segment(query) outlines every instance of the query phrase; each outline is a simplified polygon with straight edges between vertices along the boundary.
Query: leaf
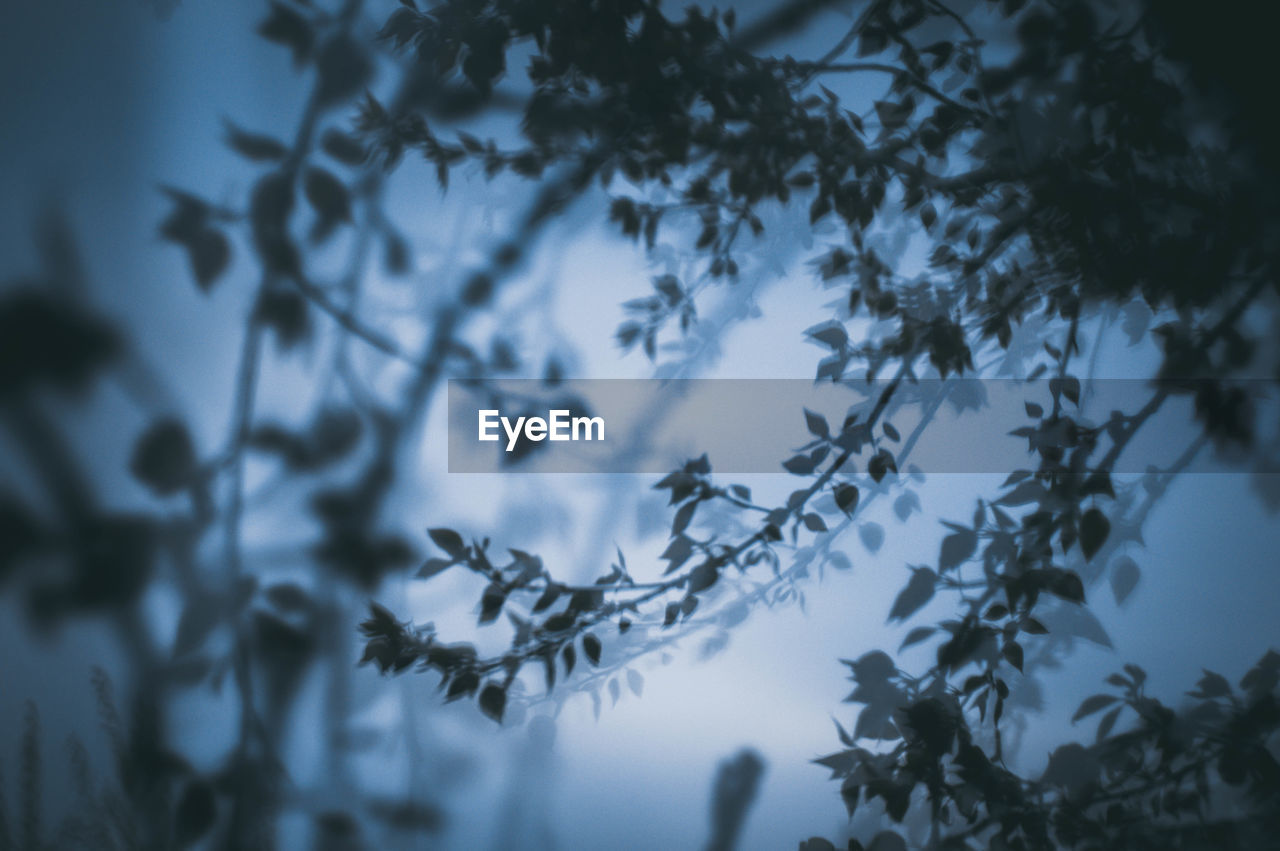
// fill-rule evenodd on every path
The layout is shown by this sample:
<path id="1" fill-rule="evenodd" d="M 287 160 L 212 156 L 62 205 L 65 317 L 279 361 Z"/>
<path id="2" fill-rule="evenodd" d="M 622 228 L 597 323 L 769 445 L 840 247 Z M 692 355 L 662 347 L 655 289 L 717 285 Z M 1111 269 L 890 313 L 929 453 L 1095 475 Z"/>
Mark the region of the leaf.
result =
<path id="1" fill-rule="evenodd" d="M 566 676 L 571 674 L 576 664 L 576 660 L 577 656 L 575 647 L 572 643 L 564 644 L 562 654 Z"/>
<path id="2" fill-rule="evenodd" d="M 678 509 L 673 519 L 671 530 L 671 536 L 676 537 L 681 536 L 692 520 L 698 504 L 696 499 L 685 504 Z"/>
<path id="3" fill-rule="evenodd" d="M 1023 669 L 1024 656 L 1023 649 L 1019 643 L 1015 641 L 1006 641 L 1002 649 L 1002 654 L 1020 673 Z"/>
<path id="4" fill-rule="evenodd" d="M 457 561 L 466 558 L 467 548 L 462 538 L 456 531 L 446 528 L 434 528 L 427 531 L 433 542 Z"/>
<path id="5" fill-rule="evenodd" d="M 288 147 L 282 142 L 270 136 L 245 131 L 229 121 L 225 121 L 227 144 L 238 153 L 251 161 L 276 161 L 284 159 L 289 153 Z"/>
<path id="6" fill-rule="evenodd" d="M 860 538 L 863 544 L 870 552 L 875 553 L 880 549 L 884 542 L 885 534 L 882 526 L 873 522 L 869 522 L 861 525 L 858 530 Z"/>
<path id="7" fill-rule="evenodd" d="M 814 326 L 806 330 L 805 334 L 834 351 L 842 350 L 848 342 L 848 334 L 845 328 L 838 321 L 833 320 Z"/>
<path id="8" fill-rule="evenodd" d="M 1029 634 L 1038 635 L 1048 634 L 1049 631 L 1038 619 L 1029 617 L 1023 623 L 1021 629 Z"/>
<path id="9" fill-rule="evenodd" d="M 1229 682 L 1221 675 L 1205 669 L 1204 675 L 1197 684 L 1197 691 L 1190 694 L 1201 699 L 1210 699 L 1229 695 L 1232 691 Z"/>
<path id="10" fill-rule="evenodd" d="M 1124 707 L 1124 705 L 1115 707 L 1107 712 L 1101 719 L 1098 726 L 1096 737 L 1096 741 L 1102 741 L 1109 735 Z"/>
<path id="11" fill-rule="evenodd" d="M 320 220 L 313 234 L 317 239 L 323 237 L 333 225 L 339 222 L 350 222 L 352 218 L 350 194 L 346 186 L 336 176 L 324 169 L 317 167 L 307 168 L 304 178 L 304 192 L 308 201 L 316 212 Z"/>
<path id="12" fill-rule="evenodd" d="M 897 473 L 897 466 L 893 455 L 886 450 L 880 449 L 868 462 L 868 472 L 875 482 L 879 483 L 886 475 L 890 471 Z"/>
<path id="13" fill-rule="evenodd" d="M 804 515 L 803 520 L 805 527 L 811 531 L 820 533 L 827 531 L 827 526 L 821 517 L 815 513 L 809 513 Z"/>
<path id="14" fill-rule="evenodd" d="M 806 408 L 803 412 L 805 419 L 807 428 L 811 434 L 819 438 L 825 439 L 830 437 L 830 429 L 825 417 Z"/>
<path id="15" fill-rule="evenodd" d="M 815 465 L 811 457 L 807 455 L 798 454 L 784 462 L 782 466 L 791 474 L 803 476 L 811 474 L 815 470 Z"/>
<path id="16" fill-rule="evenodd" d="M 533 607 L 533 612 L 538 613 L 547 609 L 556 602 L 561 593 L 560 587 L 556 585 L 549 585 L 543 593 L 538 598 Z"/>
<path id="17" fill-rule="evenodd" d="M 281 346 L 286 349 L 307 338 L 310 327 L 307 302 L 300 293 L 272 288 L 261 292 L 254 313 L 257 320 L 274 331 Z M 281 250 L 273 262 L 290 263 L 289 257 L 296 257 L 291 246 L 286 243 L 275 243 Z"/>
<path id="18" fill-rule="evenodd" d="M 1083 583 L 1079 576 L 1074 571 L 1064 571 L 1052 582 L 1049 590 L 1056 595 L 1071 602 L 1084 603 L 1085 595 Z"/>
<path id="19" fill-rule="evenodd" d="M 971 529 L 961 529 L 945 537 L 941 544 L 939 558 L 939 570 L 944 571 L 954 568 L 965 562 L 975 553 L 977 545 L 977 534 Z"/>
<path id="20" fill-rule="evenodd" d="M 899 651 L 925 640 L 929 637 L 936 631 L 936 627 L 924 626 L 913 628 L 908 634 L 899 647 Z"/>
<path id="21" fill-rule="evenodd" d="M 847 515 L 852 514 L 856 509 L 859 498 L 859 491 L 856 486 L 849 484 L 843 484 L 836 487 L 834 491 L 834 499 L 838 508 Z"/>
<path id="22" fill-rule="evenodd" d="M 584 653 L 592 664 L 598 666 L 601 658 L 602 646 L 600 640 L 590 632 L 583 636 L 582 643 Z"/>
<path id="23" fill-rule="evenodd" d="M 1072 717 L 1073 724 L 1115 703 L 1119 699 L 1116 695 L 1102 694 L 1097 694 L 1085 699 Z"/>
<path id="24" fill-rule="evenodd" d="M 1096 508 L 1091 508 L 1082 515 L 1080 526 L 1080 544 L 1086 560 L 1091 560 L 1103 545 L 1108 537 L 1111 526 L 1110 522 L 1102 511 Z"/>
<path id="25" fill-rule="evenodd" d="M 491 683 L 483 688 L 478 699 L 479 706 L 483 713 L 501 725 L 504 714 L 507 696 L 504 688 L 496 684 Z"/>
<path id="26" fill-rule="evenodd" d="M 479 617 L 479 624 L 488 624 L 497 619 L 506 601 L 507 595 L 506 591 L 499 585 L 492 583 L 484 589 L 481 600 L 481 611 Z"/>
<path id="27" fill-rule="evenodd" d="M 281 3 L 271 0 L 271 14 L 258 26 L 258 33 L 268 40 L 290 47 L 292 51 L 295 64 L 300 64 L 311 52 L 314 36 L 311 24 L 299 14 Z"/>
<path id="28" fill-rule="evenodd" d="M 231 256 L 230 243 L 221 232 L 213 228 L 206 228 L 192 234 L 184 243 L 196 282 L 202 291 L 208 291 L 216 280 L 224 273 L 230 262 Z"/>
<path id="29" fill-rule="evenodd" d="M 197 474 L 197 460 L 190 436 L 184 424 L 174 419 L 162 419 L 147 429 L 136 443 L 130 463 L 130 469 L 134 476 L 158 495 L 165 496 L 173 494 L 192 482 Z"/>
<path id="30" fill-rule="evenodd" d="M 1087 496 L 1104 494 L 1114 499 L 1115 493 L 1110 475 L 1107 471 L 1103 470 L 1094 473 L 1087 478 L 1081 487 L 1080 494 Z"/>
<path id="31" fill-rule="evenodd" d="M 901 437 L 899 432 L 892 424 L 885 422 L 882 427 L 885 434 L 889 439 L 895 441 L 895 442 L 900 441 Z"/>
<path id="32" fill-rule="evenodd" d="M 644 683 L 644 676 L 634 669 L 628 669 L 626 673 L 627 682 L 629 688 L 636 697 L 641 697 L 643 693 Z"/>
<path id="33" fill-rule="evenodd" d="M 1060 786 L 1071 792 L 1075 792 L 1096 781 L 1101 767 L 1098 758 L 1083 746 L 1077 743 L 1069 743 L 1058 748 L 1052 753 L 1042 779 L 1044 783 Z"/>
<path id="34" fill-rule="evenodd" d="M 926 604 L 934 596 L 936 585 L 937 575 L 933 570 L 926 568 L 913 569 L 911 578 L 895 600 L 889 614 L 889 620 L 903 620 L 913 614 Z"/>
<path id="35" fill-rule="evenodd" d="M 853 817 L 856 811 L 859 800 L 861 789 L 855 777 L 847 777 L 842 784 L 840 792 L 843 801 L 849 818 Z M 837 723 L 837 727 L 840 732 L 843 741 L 848 740 L 847 745 L 852 746 L 852 741 L 846 732 Z"/>
<path id="36" fill-rule="evenodd" d="M 1072 402 L 1077 405 L 1079 405 L 1081 388 L 1079 379 L 1073 376 L 1065 376 L 1062 382 L 1062 394 Z"/>
<path id="37" fill-rule="evenodd" d="M 457 563 L 446 559 L 432 558 L 427 560 L 417 572 L 416 577 L 422 579 L 428 579 L 442 572 Z"/>
<path id="38" fill-rule="evenodd" d="M 327 154 L 345 165 L 356 166 L 363 165 L 368 158 L 368 151 L 355 137 L 335 129 L 329 129 L 324 134 L 321 140 L 321 146 Z"/>
<path id="39" fill-rule="evenodd" d="M 463 671 L 454 677 L 450 683 L 446 693 L 446 702 L 451 702 L 474 694 L 480 683 L 479 675 L 473 671 Z"/>
<path id="40" fill-rule="evenodd" d="M 1140 569 L 1134 559 L 1128 556 L 1121 556 L 1112 563 L 1109 579 L 1110 585 L 1117 604 L 1123 604 L 1136 587 L 1140 579 Z"/>

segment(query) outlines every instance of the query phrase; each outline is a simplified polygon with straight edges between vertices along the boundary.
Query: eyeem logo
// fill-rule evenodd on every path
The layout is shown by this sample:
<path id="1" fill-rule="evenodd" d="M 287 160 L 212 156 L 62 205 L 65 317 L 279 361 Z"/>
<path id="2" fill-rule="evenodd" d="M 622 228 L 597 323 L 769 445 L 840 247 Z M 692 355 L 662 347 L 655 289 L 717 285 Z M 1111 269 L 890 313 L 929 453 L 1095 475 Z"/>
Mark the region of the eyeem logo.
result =
<path id="1" fill-rule="evenodd" d="M 569 409 L 554 409 L 549 411 L 547 420 L 541 417 L 518 417 L 513 424 L 510 418 L 501 416 L 499 409 L 487 409 L 478 411 L 478 437 L 479 441 L 498 442 L 500 438 L 496 431 L 500 424 L 507 437 L 506 452 L 513 452 L 522 431 L 526 440 L 537 442 L 547 439 L 554 441 L 604 441 L 604 419 L 600 417 L 571 417 Z"/>

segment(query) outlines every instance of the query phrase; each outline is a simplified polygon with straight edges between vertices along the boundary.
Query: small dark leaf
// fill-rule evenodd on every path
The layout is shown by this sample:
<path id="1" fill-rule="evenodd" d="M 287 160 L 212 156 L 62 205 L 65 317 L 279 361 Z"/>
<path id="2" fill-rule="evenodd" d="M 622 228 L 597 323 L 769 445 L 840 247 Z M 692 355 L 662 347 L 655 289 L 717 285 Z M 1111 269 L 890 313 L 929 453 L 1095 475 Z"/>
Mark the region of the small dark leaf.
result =
<path id="1" fill-rule="evenodd" d="M 575 646 L 571 643 L 563 645 L 562 656 L 565 667 L 565 672 L 566 676 L 571 674 L 576 664 L 577 653 Z"/>
<path id="2" fill-rule="evenodd" d="M 852 514 L 856 509 L 859 497 L 859 491 L 856 486 L 848 484 L 843 484 L 836 487 L 834 491 L 834 497 L 837 507 L 846 514 Z"/>
<path id="3" fill-rule="evenodd" d="M 268 40 L 290 47 L 293 53 L 295 63 L 300 64 L 311 52 L 314 36 L 311 24 L 299 14 L 283 4 L 272 0 L 270 13 L 267 19 L 259 25 L 258 33 Z"/>
<path id="4" fill-rule="evenodd" d="M 483 713 L 495 721 L 501 724 L 504 715 L 507 697 L 506 691 L 502 686 L 492 683 L 485 686 L 480 693 L 478 702 Z"/>
<path id="5" fill-rule="evenodd" d="M 312 237 L 319 240 L 328 234 L 338 222 L 350 222 L 352 217 L 350 195 L 346 186 L 330 172 L 317 167 L 308 168 L 304 177 L 304 190 L 306 197 L 318 216 L 318 220 Z"/>
<path id="6" fill-rule="evenodd" d="M 825 417 L 807 409 L 803 409 L 807 427 L 810 433 L 819 438 L 827 439 L 830 435 L 829 427 Z"/>
<path id="7" fill-rule="evenodd" d="M 553 585 L 549 585 L 545 591 L 538 598 L 533 607 L 535 613 L 543 611 L 549 608 L 554 604 L 559 597 L 561 593 L 559 586 Z"/>
<path id="8" fill-rule="evenodd" d="M 1101 719 L 1098 726 L 1096 737 L 1097 741 L 1103 741 L 1110 733 L 1124 707 L 1122 705 L 1115 707 L 1107 712 Z"/>
<path id="9" fill-rule="evenodd" d="M 1229 682 L 1221 675 L 1211 671 L 1205 670 L 1204 675 L 1197 684 L 1197 691 L 1190 693 L 1194 696 L 1203 699 L 1209 699 L 1226 696 L 1232 692 Z"/>
<path id="10" fill-rule="evenodd" d="M 629 688 L 635 696 L 641 697 L 643 693 L 644 681 L 644 677 L 637 671 L 633 669 L 628 669 L 626 673 L 627 681 Z"/>
<path id="11" fill-rule="evenodd" d="M 863 544 L 870 552 L 874 553 L 878 551 L 883 544 L 885 536 L 883 528 L 878 523 L 869 522 L 861 525 L 858 530 L 860 538 Z"/>
<path id="12" fill-rule="evenodd" d="M 886 475 L 890 471 L 897 473 L 897 467 L 896 462 L 892 454 L 886 450 L 880 449 L 868 462 L 868 472 L 876 483 L 881 481 Z"/>
<path id="13" fill-rule="evenodd" d="M 1015 641 L 1007 641 L 1002 648 L 1002 654 L 1013 666 L 1021 672 L 1023 668 L 1024 655 L 1022 646 Z"/>
<path id="14" fill-rule="evenodd" d="M 435 528 L 427 530 L 431 540 L 439 547 L 454 558 L 460 560 L 466 557 L 467 548 L 462 538 L 456 531 L 446 528 Z"/>
<path id="15" fill-rule="evenodd" d="M 918 568 L 913 570 L 912 576 L 904 589 L 897 596 L 889 614 L 889 620 L 903 620 L 916 612 L 932 598 L 935 592 L 937 574 L 929 568 Z"/>
<path id="16" fill-rule="evenodd" d="M 1110 585 L 1117 604 L 1123 604 L 1136 587 L 1140 579 L 1141 572 L 1136 562 L 1130 556 L 1121 556 L 1112 563 L 1109 578 Z"/>
<path id="17" fill-rule="evenodd" d="M 473 671 L 463 671 L 455 676 L 449 684 L 446 694 L 446 701 L 451 702 L 465 696 L 474 695 L 480 683 L 479 675 Z"/>
<path id="18" fill-rule="evenodd" d="M 330 129 L 325 132 L 321 140 L 322 148 L 327 154 L 345 165 L 356 166 L 362 165 L 368 159 L 368 151 L 357 139 L 348 134 L 335 129 Z"/>
<path id="19" fill-rule="evenodd" d="M 1029 634 L 1040 635 L 1048 634 L 1049 630 L 1037 619 L 1028 617 L 1023 623 L 1021 629 Z"/>
<path id="20" fill-rule="evenodd" d="M 174 419 L 166 419 L 153 424 L 139 439 L 134 449 L 129 468 L 134 476 L 158 495 L 166 496 L 174 493 L 191 483 L 197 473 L 197 460 L 190 436 L 184 424 Z"/>
<path id="21" fill-rule="evenodd" d="M 1090 560 L 1104 544 L 1108 536 L 1111 524 L 1102 511 L 1096 508 L 1092 508 L 1085 512 L 1080 521 L 1080 544 L 1086 560 Z"/>
<path id="22" fill-rule="evenodd" d="M 810 456 L 801 454 L 794 456 L 783 463 L 783 467 L 790 473 L 794 475 L 806 476 L 812 473 L 816 467 Z"/>
<path id="23" fill-rule="evenodd" d="M 1101 694 L 1097 694 L 1085 699 L 1071 719 L 1073 724 L 1088 716 L 1098 712 L 1116 702 L 1119 698 L 1115 695 Z"/>
<path id="24" fill-rule="evenodd" d="M 672 536 L 680 536 L 688 526 L 692 520 L 698 504 L 696 499 L 685 504 L 678 509 L 673 519 L 671 531 Z"/>
<path id="25" fill-rule="evenodd" d="M 584 653 L 592 665 L 598 665 L 601 657 L 602 647 L 600 640 L 590 632 L 583 636 L 582 643 Z"/>
<path id="26" fill-rule="evenodd" d="M 820 532 L 827 532 L 827 526 L 821 517 L 815 513 L 809 513 L 804 515 L 803 520 L 804 524 L 809 531 Z"/>
<path id="27" fill-rule="evenodd" d="M 288 148 L 284 143 L 272 137 L 246 131 L 229 121 L 225 122 L 228 146 L 246 158 L 255 161 L 276 161 L 284 159 L 288 154 Z"/>
<path id="28" fill-rule="evenodd" d="M 1083 603 L 1085 598 L 1083 583 L 1079 576 L 1073 571 L 1063 571 L 1052 583 L 1050 589 L 1056 595 L 1072 602 Z"/>
<path id="29" fill-rule="evenodd" d="M 899 651 L 925 640 L 929 637 L 936 631 L 936 627 L 922 626 L 911 630 L 904 639 L 899 648 Z"/>
<path id="30" fill-rule="evenodd" d="M 301 294 L 272 287 L 262 290 L 255 306 L 255 319 L 273 330 L 281 347 L 287 349 L 305 340 L 310 333 L 310 322 L 307 302 Z M 285 251 L 276 258 L 284 261 L 293 254 L 289 251 Z"/>
<path id="31" fill-rule="evenodd" d="M 944 538 L 941 545 L 939 559 L 939 570 L 944 571 L 957 567 L 973 556 L 977 546 L 977 534 L 971 529 L 962 529 Z"/>
<path id="32" fill-rule="evenodd" d="M 483 593 L 481 601 L 481 611 L 479 617 L 479 624 L 485 624 L 490 623 L 497 619 L 506 601 L 506 592 L 500 585 L 490 583 Z"/>

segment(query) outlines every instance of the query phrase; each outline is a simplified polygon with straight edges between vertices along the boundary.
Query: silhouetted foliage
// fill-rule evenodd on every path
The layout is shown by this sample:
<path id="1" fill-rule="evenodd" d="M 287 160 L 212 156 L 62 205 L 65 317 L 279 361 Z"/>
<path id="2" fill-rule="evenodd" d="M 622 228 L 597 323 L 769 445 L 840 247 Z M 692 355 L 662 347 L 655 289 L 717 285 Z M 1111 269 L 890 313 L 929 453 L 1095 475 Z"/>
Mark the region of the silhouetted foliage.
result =
<path id="1" fill-rule="evenodd" d="M 1001 720 L 1009 693 L 1007 669 L 1026 671 L 1028 643 L 1053 639 L 1036 615 L 1048 597 L 1083 606 L 1081 568 L 1107 553 L 1116 536 L 1106 506 L 1119 498 L 1111 474 L 1130 439 L 1169 397 L 1191 394 L 1206 435 L 1219 446 L 1252 446 L 1254 417 L 1240 379 L 1273 372 L 1241 319 L 1264 294 L 1274 308 L 1274 177 L 1255 156 L 1204 137 L 1206 98 L 1177 81 L 1181 12 L 1080 2 L 991 4 L 968 19 L 934 0 L 871 2 L 835 49 L 818 61 L 757 55 L 731 15 L 690 9 L 678 20 L 639 0 L 572 17 L 535 0 L 495 0 L 398 9 L 383 34 L 445 78 L 458 72 L 484 100 L 507 71 L 509 50 L 529 50 L 521 148 L 505 151 L 465 134 L 446 141 L 420 113 L 398 118 L 371 97 L 364 104 L 360 130 L 389 169 L 413 149 L 435 164 L 441 184 L 465 160 L 531 177 L 565 163 L 576 187 L 596 179 L 613 197 L 610 220 L 652 249 L 672 219 L 694 218 L 704 281 L 739 276 L 741 225 L 762 233 L 761 205 L 804 199 L 812 226 L 835 215 L 849 236 L 814 259 L 825 286 L 847 291 L 846 308 L 808 332 L 829 353 L 817 369 L 818 380 L 893 371 L 896 380 L 836 429 L 813 412 L 803 412 L 812 441 L 781 467 L 807 481 L 783 506 L 756 506 L 744 488 L 716 484 L 706 455 L 658 482 L 673 507 L 665 580 L 637 583 L 621 558 L 591 586 L 560 584 L 537 557 L 513 550 L 510 561 L 446 528 L 430 534 L 447 558 L 428 560 L 423 577 L 461 566 L 485 579 L 479 623 L 493 623 L 504 610 L 514 629 L 509 651 L 488 659 L 378 609 L 364 625 L 368 660 L 385 670 L 433 669 L 451 698 L 480 693 L 481 708 L 497 721 L 525 663 L 542 664 L 548 689 L 573 673 L 578 647 L 593 665 L 611 659 L 602 628 L 687 622 L 716 583 L 766 562 L 779 572 L 779 544 L 829 532 L 815 499 L 830 490 L 837 513 L 857 514 L 858 489 L 845 479 L 860 456 L 875 486 L 899 476 L 898 432 L 883 419 L 901 385 L 926 371 L 944 379 L 1010 347 L 1019 327 L 1040 316 L 1045 354 L 1029 375 L 1050 371 L 1051 410 L 1028 402 L 1023 435 L 1039 466 L 1013 474 L 1000 495 L 979 502 L 971 523 L 950 523 L 935 567 L 915 567 L 888 617 L 908 620 L 942 589 L 960 592 L 960 616 L 908 637 L 937 642 L 936 667 L 911 677 L 878 650 L 850 663 L 863 709 L 845 750 L 821 761 L 838 776 L 851 815 L 861 800 L 879 799 L 892 821 L 903 822 L 922 788 L 932 825 L 927 844 L 948 847 L 1197 847 L 1212 843 L 1264 844 L 1275 825 L 1276 761 L 1266 746 L 1275 726 L 1274 653 L 1245 678 L 1248 695 L 1234 698 L 1222 677 L 1206 674 L 1199 705 L 1180 715 L 1143 695 L 1140 669 L 1111 678 L 1122 693 L 1090 699 L 1082 714 L 1111 705 L 1095 745 L 1063 745 L 1036 782 L 1002 768 Z M 1081 417 L 1080 324 L 1134 301 L 1177 318 L 1152 330 L 1164 352 L 1160 384 L 1144 407 L 1099 425 Z M 684 334 L 696 316 L 692 285 L 669 275 L 655 280 L 656 296 L 631 302 L 617 341 L 657 358 L 657 336 L 677 314 Z M 905 228 L 915 215 L 929 270 L 906 279 L 870 240 L 877 224 Z M 763 514 L 754 532 L 729 541 L 690 536 L 701 510 L 716 503 Z M 817 82 L 835 73 L 887 76 L 887 92 L 859 114 Z M 1221 785 L 1247 787 L 1237 816 L 1212 817 L 1210 771 L 1216 765 Z M 1141 569 L 1130 559 L 1116 564 L 1111 580 L 1118 601 L 1137 585 Z M 977 26 L 1008 42 L 1003 63 L 990 67 Z M 866 319 L 873 331 L 855 341 L 846 323 Z M 904 847 L 894 833 L 880 833 L 871 848 Z M 1113 732 L 1125 707 L 1136 716 L 1134 728 Z M 976 560 L 982 576 L 962 579 L 962 567 Z M 873 552 L 884 533 L 861 530 Z M 887 743 L 868 751 L 860 739 Z"/>

